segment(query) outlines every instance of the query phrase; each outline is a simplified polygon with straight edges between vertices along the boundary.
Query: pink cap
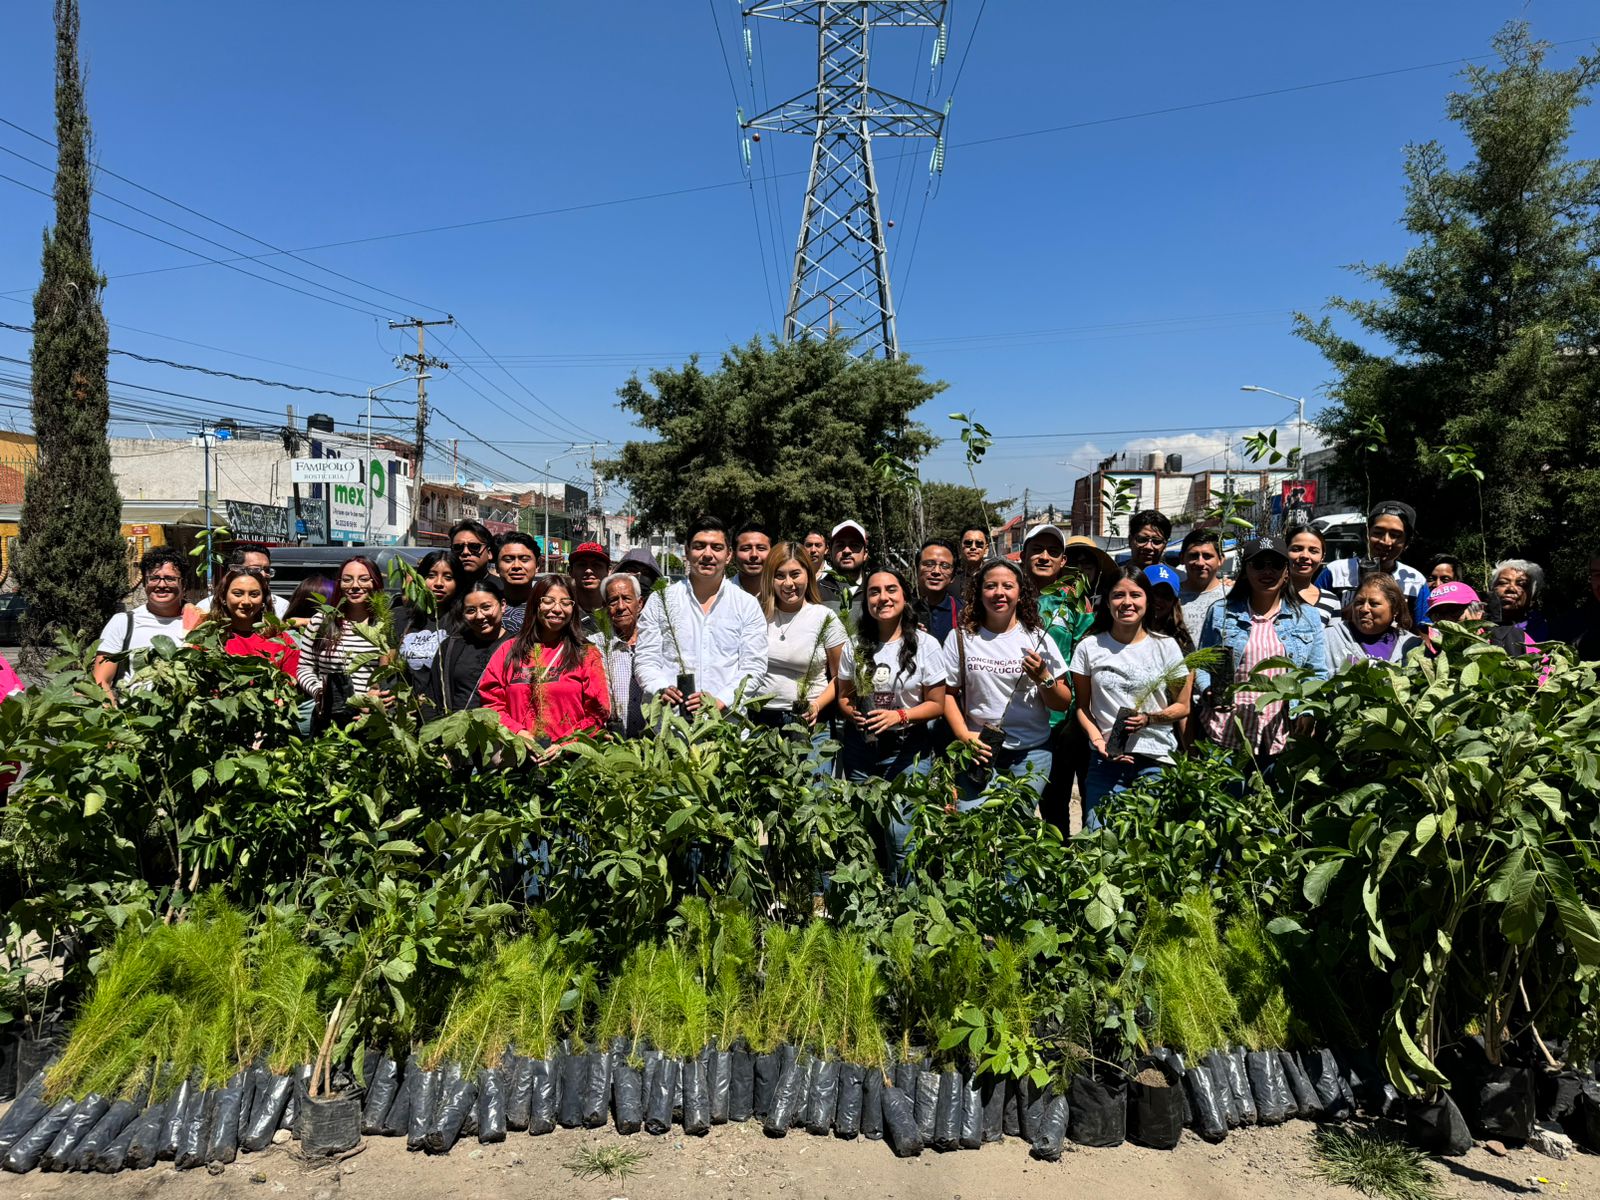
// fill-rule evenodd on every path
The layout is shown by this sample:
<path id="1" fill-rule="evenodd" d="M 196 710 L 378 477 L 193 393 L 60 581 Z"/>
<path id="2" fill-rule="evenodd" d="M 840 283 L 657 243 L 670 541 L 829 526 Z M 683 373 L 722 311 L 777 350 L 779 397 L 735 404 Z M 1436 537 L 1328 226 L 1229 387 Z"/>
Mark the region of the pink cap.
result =
<path id="1" fill-rule="evenodd" d="M 1453 605 L 1468 606 L 1481 603 L 1480 597 L 1471 586 L 1463 582 L 1451 581 L 1443 584 L 1431 590 L 1429 605 L 1429 610 L 1442 605 Z"/>

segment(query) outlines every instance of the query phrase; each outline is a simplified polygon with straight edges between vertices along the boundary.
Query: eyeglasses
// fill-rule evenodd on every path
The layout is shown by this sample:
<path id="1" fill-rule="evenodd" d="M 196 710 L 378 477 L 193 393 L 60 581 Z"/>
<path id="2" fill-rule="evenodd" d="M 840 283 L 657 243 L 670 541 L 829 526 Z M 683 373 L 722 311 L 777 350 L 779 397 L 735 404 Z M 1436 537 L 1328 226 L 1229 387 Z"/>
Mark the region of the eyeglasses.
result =
<path id="1" fill-rule="evenodd" d="M 948 564 L 938 561 L 921 560 L 918 565 L 920 569 L 924 570 L 930 573 L 948 573 L 953 571 L 953 564 Z"/>
<path id="2" fill-rule="evenodd" d="M 341 577 L 338 582 L 340 587 L 347 589 L 358 587 L 371 589 L 372 584 L 369 578 L 365 576 L 359 577 Z"/>
<path id="3" fill-rule="evenodd" d="M 1154 537 L 1138 537 L 1131 539 L 1131 544 L 1143 546 L 1160 546 L 1165 544 L 1166 539 L 1158 535 Z"/>
<path id="4" fill-rule="evenodd" d="M 482 543 L 472 542 L 467 543 L 455 543 L 452 548 L 458 553 L 476 555 L 487 552 L 488 547 Z"/>
<path id="5" fill-rule="evenodd" d="M 180 577 L 169 575 L 154 575 L 146 577 L 146 585 L 154 584 L 180 585 L 182 581 Z"/>

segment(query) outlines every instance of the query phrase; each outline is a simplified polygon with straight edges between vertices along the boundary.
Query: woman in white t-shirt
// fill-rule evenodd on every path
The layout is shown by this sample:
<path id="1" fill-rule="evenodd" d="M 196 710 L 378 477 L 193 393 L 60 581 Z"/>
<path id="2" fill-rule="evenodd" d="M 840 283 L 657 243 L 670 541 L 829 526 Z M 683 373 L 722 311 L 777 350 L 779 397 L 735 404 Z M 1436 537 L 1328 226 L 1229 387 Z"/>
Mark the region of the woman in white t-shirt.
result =
<path id="1" fill-rule="evenodd" d="M 1040 621 L 1035 590 L 1018 565 L 1002 559 L 990 561 L 968 579 L 961 620 L 948 636 L 944 646 L 948 688 L 943 709 L 955 739 L 974 745 L 976 764 L 960 776 L 958 807 L 967 811 L 986 802 L 994 777 L 1002 773 L 1024 779 L 1037 797 L 1050 773 L 1049 712 L 1069 711 L 1072 701 L 1063 655 Z"/>
<path id="2" fill-rule="evenodd" d="M 1172 760 L 1177 747 L 1177 724 L 1189 714 L 1193 675 L 1185 666 L 1183 653 L 1174 638 L 1145 628 L 1150 604 L 1150 584 L 1142 570 L 1129 567 L 1115 583 L 1084 640 L 1075 649 L 1071 664 L 1072 685 L 1076 696 L 1077 718 L 1091 741 L 1091 757 L 1083 798 L 1085 830 L 1100 828 L 1100 805 L 1109 794 L 1127 789 L 1137 778 L 1157 773 Z"/>
<path id="3" fill-rule="evenodd" d="M 812 561 L 798 544 L 781 542 L 771 548 L 761 576 L 761 589 L 768 633 L 768 671 L 755 694 L 765 697 L 763 705 L 753 716 L 757 723 L 774 728 L 800 723 L 808 731 L 816 731 L 819 716 L 835 701 L 835 680 L 846 635 L 840 618 L 822 603 Z"/>

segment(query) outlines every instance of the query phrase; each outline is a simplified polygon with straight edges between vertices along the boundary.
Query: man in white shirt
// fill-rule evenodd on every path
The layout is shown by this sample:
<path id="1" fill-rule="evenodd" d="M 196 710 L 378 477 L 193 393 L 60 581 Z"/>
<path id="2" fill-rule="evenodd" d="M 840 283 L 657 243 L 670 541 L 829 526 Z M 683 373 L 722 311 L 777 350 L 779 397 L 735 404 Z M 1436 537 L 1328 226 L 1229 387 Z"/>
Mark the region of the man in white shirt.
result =
<path id="1" fill-rule="evenodd" d="M 708 703 L 722 711 L 731 703 L 742 684 L 750 699 L 768 670 L 766 618 L 758 601 L 725 575 L 732 553 L 726 524 L 714 517 L 701 517 L 689 526 L 687 544 L 688 577 L 650 596 L 640 616 L 633 666 L 643 691 L 695 714 Z"/>
<path id="2" fill-rule="evenodd" d="M 183 555 L 167 547 L 156 547 L 147 552 L 140 561 L 141 578 L 147 601 L 130 611 L 114 614 L 102 629 L 92 670 L 93 679 L 114 699 L 113 687 L 119 679 L 133 671 L 146 656 L 158 636 L 165 636 L 175 643 L 183 643 L 184 633 L 186 564 Z"/>
<path id="3" fill-rule="evenodd" d="M 270 582 L 274 574 L 271 564 L 270 552 L 266 546 L 256 542 L 240 542 L 235 544 L 227 562 L 228 567 L 242 567 L 260 570 Z M 284 597 L 269 591 L 269 599 L 274 615 L 279 621 L 283 620 L 288 608 L 288 600 Z M 212 597 L 208 595 L 195 606 L 202 612 L 209 612 L 212 604 Z"/>
<path id="4" fill-rule="evenodd" d="M 1420 626 L 1426 624 L 1430 592 L 1426 577 L 1418 569 L 1399 561 L 1415 535 L 1416 513 L 1413 507 L 1401 501 L 1388 500 L 1379 502 L 1369 512 L 1367 529 L 1369 557 L 1364 560 L 1355 555 L 1329 563 L 1315 581 L 1317 588 L 1338 594 L 1342 608 L 1352 599 L 1366 570 L 1381 571 L 1391 575 L 1413 608 L 1414 621 Z"/>

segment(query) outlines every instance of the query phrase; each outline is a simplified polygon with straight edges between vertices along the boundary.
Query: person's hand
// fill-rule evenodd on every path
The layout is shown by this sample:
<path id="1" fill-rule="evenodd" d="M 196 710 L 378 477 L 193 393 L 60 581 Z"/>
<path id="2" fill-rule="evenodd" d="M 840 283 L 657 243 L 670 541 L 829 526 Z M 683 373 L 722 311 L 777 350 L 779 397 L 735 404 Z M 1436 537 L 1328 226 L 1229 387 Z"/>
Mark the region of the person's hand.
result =
<path id="1" fill-rule="evenodd" d="M 840 707 L 846 714 L 851 723 L 859 729 L 865 729 L 867 725 L 867 719 L 858 708 L 852 704 L 848 705 L 841 703 Z"/>
<path id="2" fill-rule="evenodd" d="M 538 766 L 547 766 L 554 762 L 564 751 L 560 742 L 534 751 L 532 756 Z"/>
<path id="3" fill-rule="evenodd" d="M 976 761 L 983 764 L 988 764 L 992 758 L 992 751 L 988 744 L 983 742 L 978 732 L 970 731 L 962 739 L 976 748 Z"/>
<path id="4" fill-rule="evenodd" d="M 725 705 L 711 693 L 695 692 L 687 699 L 686 706 L 690 713 L 697 714 L 708 707 L 718 712 L 724 711 Z"/>
<path id="5" fill-rule="evenodd" d="M 391 691 L 374 686 L 368 689 L 367 695 L 374 698 L 387 709 L 393 706 L 394 697 Z"/>
<path id="6" fill-rule="evenodd" d="M 1097 733 L 1091 736 L 1090 741 L 1092 749 L 1103 757 L 1109 757 L 1107 753 L 1107 745 L 1104 737 Z"/>
<path id="7" fill-rule="evenodd" d="M 864 726 L 867 731 L 875 735 L 881 735 L 902 724 L 898 710 L 888 709 L 880 709 L 864 720 Z"/>
<path id="8" fill-rule="evenodd" d="M 814 728 L 817 724 L 821 715 L 821 710 L 814 702 L 808 706 L 804 716 L 804 720 L 807 725 Z"/>
<path id="9" fill-rule="evenodd" d="M 1032 649 L 1024 650 L 1022 661 L 1024 673 L 1036 684 L 1042 683 L 1049 675 L 1042 656 Z"/>
<path id="10" fill-rule="evenodd" d="M 674 706 L 681 706 L 684 702 L 683 694 L 677 687 L 672 686 L 661 690 L 658 694 L 659 698 L 665 703 Z"/>
<path id="11" fill-rule="evenodd" d="M 1124 727 L 1128 733 L 1132 734 L 1146 729 L 1150 724 L 1150 714 L 1143 712 L 1138 712 L 1131 715 L 1125 720 Z"/>

